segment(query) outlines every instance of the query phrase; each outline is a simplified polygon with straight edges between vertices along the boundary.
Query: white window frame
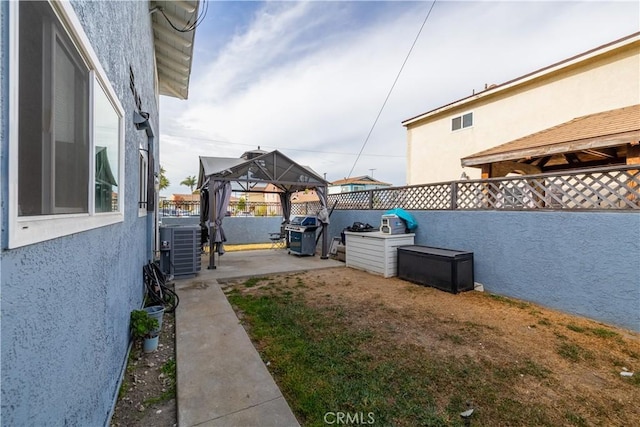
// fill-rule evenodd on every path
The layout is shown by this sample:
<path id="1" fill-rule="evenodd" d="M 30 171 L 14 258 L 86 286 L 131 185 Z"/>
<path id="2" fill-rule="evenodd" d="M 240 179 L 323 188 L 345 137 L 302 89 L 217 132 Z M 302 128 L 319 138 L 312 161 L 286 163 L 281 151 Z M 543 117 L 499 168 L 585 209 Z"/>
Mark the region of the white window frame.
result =
<path id="1" fill-rule="evenodd" d="M 457 132 L 466 129 L 471 128 L 474 126 L 474 122 L 473 111 L 467 111 L 467 112 L 455 116 L 451 118 L 451 124 L 450 128 L 451 132 Z M 470 114 L 471 116 L 471 125 L 468 126 L 464 126 L 464 117 Z M 453 121 L 456 119 L 460 119 L 460 128 L 456 129 L 453 129 Z"/>
<path id="2" fill-rule="evenodd" d="M 123 222 L 125 193 L 124 158 L 125 145 L 124 130 L 124 110 L 103 69 L 71 5 L 67 1 L 53 2 L 49 3 L 62 26 L 73 41 L 78 52 L 85 62 L 89 70 L 89 127 L 90 131 L 88 193 L 88 213 L 29 216 L 19 216 L 18 207 L 18 188 L 19 106 L 19 84 L 10 84 L 9 93 L 9 196 L 8 247 L 15 248 L 113 224 Z M 93 120 L 94 98 L 93 94 L 97 84 L 101 85 L 119 117 L 119 126 L 118 205 L 118 211 L 99 213 L 95 212 L 95 154 Z M 19 2 L 9 2 L 9 81 L 19 82 Z"/>

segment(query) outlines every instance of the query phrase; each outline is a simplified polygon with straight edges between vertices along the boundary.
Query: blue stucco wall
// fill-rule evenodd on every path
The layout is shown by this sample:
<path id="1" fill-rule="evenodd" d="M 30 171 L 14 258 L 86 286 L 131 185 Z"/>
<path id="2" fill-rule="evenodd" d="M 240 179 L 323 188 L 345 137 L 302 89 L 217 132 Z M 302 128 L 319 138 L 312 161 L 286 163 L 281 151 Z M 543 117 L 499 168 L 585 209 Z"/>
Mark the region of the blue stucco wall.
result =
<path id="1" fill-rule="evenodd" d="M 486 291 L 529 301 L 548 307 L 630 329 L 640 332 L 640 214 L 615 212 L 522 212 L 477 211 L 409 211 L 418 221 L 415 244 L 474 251 L 475 280 L 483 284 Z M 225 218 L 223 223 L 229 244 L 268 242 L 267 233 L 278 230 L 281 219 L 277 217 L 261 218 Z M 379 227 L 381 215 L 386 211 L 350 211 L 336 210 L 332 213 L 328 236 L 337 238 L 343 229 L 358 221 Z M 182 217 L 165 220 L 186 221 Z"/>
<path id="2" fill-rule="evenodd" d="M 240 244 L 270 243 L 269 237 L 269 233 L 279 232 L 282 218 L 277 216 L 271 217 L 226 217 L 223 221 L 223 227 L 227 241 L 226 243 L 235 245 Z M 199 222 L 199 217 L 166 217 L 162 219 L 162 225 L 197 225 Z"/>
<path id="3" fill-rule="evenodd" d="M 474 251 L 475 281 L 483 284 L 486 291 L 534 302 L 541 305 L 634 330 L 640 332 L 640 214 L 615 212 L 525 212 L 471 211 L 410 211 L 419 224 L 415 240 L 415 244 Z M 355 221 L 367 222 L 378 228 L 383 211 L 336 211 L 332 213 L 329 236 L 339 236 L 341 231 Z"/>
<path id="4" fill-rule="evenodd" d="M 135 105 L 129 86 L 129 65 L 134 69 L 135 81 L 145 111 L 150 113 L 152 121 L 157 125 L 158 109 L 154 88 L 152 34 L 147 2 L 112 2 L 74 1 L 73 6 L 125 111 L 125 147 L 124 219 L 122 223 L 10 250 L 0 252 L 2 340 L 1 357 L 2 425 L 72 425 L 95 426 L 107 423 L 117 396 L 119 381 L 125 366 L 129 339 L 128 327 L 130 311 L 142 305 L 143 289 L 141 269 L 147 259 L 147 217 L 138 217 L 138 146 L 147 142 L 146 134 L 135 129 L 131 120 Z M 6 134 L 8 107 L 5 89 L 8 84 L 6 71 L 8 2 L 0 2 L 1 41 L 0 106 L 2 130 L 0 128 L 2 225 L 6 231 L 8 197 L 6 183 L 7 171 L 6 156 L 8 145 Z M 6 232 L 3 232 L 2 248 L 6 248 Z"/>
<path id="5" fill-rule="evenodd" d="M 269 233 L 279 232 L 282 219 L 281 217 L 228 217 L 223 220 L 223 226 L 227 240 L 227 244 L 269 243 Z"/>

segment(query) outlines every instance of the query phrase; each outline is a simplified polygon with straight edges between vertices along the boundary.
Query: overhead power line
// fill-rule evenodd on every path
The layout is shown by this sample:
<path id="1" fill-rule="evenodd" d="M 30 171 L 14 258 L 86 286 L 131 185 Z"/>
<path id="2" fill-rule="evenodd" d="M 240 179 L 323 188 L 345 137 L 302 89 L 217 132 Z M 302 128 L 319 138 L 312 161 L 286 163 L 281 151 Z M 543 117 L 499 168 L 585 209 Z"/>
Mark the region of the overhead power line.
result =
<path id="1" fill-rule="evenodd" d="M 253 147 L 255 148 L 256 144 L 239 143 L 228 141 L 201 137 L 172 135 L 164 133 L 160 135 L 177 139 L 184 139 L 205 141 L 210 143 L 227 144 L 231 145 Z M 262 148 L 272 148 L 281 151 L 285 150 L 290 151 L 308 152 L 312 153 L 327 154 L 346 156 L 356 156 L 360 154 L 356 153 L 334 152 L 328 151 L 314 150 L 276 146 L 265 145 L 261 144 Z M 366 154 L 364 156 L 394 158 L 405 158 L 405 155 L 392 155 L 384 153 L 385 154 Z"/>
<path id="2" fill-rule="evenodd" d="M 390 96 L 393 91 L 398 80 L 411 54 L 428 19 L 437 0 L 434 0 L 431 5 L 414 40 L 408 53 L 405 58 L 385 99 L 370 129 L 349 173 L 346 177 L 351 177 L 357 163 L 364 150 L 377 123 L 383 111 Z"/>

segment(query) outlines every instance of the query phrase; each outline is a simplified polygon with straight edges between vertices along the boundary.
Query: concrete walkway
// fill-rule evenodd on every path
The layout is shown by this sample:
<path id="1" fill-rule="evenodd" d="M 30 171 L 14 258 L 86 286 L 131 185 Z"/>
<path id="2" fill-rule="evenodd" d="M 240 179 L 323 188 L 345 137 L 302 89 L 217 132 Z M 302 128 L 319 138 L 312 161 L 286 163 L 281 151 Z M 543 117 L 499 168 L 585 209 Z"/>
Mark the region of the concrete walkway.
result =
<path id="1" fill-rule="evenodd" d="M 175 288 L 181 300 L 176 312 L 177 406 L 179 427 L 210 426 L 299 426 L 298 422 L 220 288 L 219 281 L 230 279 L 344 266 L 341 262 L 333 260 L 321 260 L 319 256 L 303 257 L 288 255 L 286 249 L 228 252 L 216 260 L 217 269 L 207 270 L 208 256 L 203 257 L 202 270 L 195 278 L 175 280 Z"/>

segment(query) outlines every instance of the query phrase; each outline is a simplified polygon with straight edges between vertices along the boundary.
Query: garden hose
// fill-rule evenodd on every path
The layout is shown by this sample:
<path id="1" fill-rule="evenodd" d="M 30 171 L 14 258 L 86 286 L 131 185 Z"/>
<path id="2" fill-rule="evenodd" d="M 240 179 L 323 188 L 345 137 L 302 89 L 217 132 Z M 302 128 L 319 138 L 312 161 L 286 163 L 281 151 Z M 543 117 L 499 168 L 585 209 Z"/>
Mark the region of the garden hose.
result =
<path id="1" fill-rule="evenodd" d="M 165 308 L 165 312 L 170 313 L 174 312 L 179 303 L 179 296 L 171 289 L 166 284 L 167 278 L 156 263 L 149 261 L 143 268 L 143 276 L 148 300 L 153 304 L 161 305 Z"/>

